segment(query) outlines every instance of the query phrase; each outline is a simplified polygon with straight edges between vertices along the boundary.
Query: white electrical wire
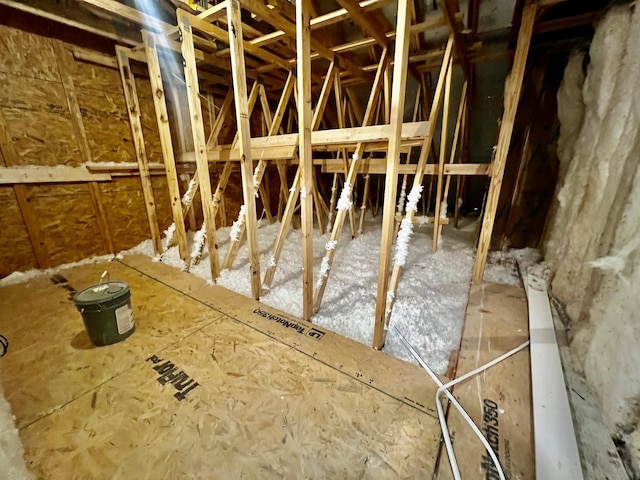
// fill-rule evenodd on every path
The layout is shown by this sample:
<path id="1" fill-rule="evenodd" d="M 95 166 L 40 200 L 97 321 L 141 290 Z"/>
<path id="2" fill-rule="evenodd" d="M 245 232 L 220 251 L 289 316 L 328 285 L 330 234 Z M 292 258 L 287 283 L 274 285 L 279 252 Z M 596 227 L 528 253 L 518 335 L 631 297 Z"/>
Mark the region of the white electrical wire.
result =
<path id="1" fill-rule="evenodd" d="M 441 408 L 438 408 L 438 416 L 446 447 L 455 480 L 461 480 L 460 474 L 455 457 L 448 432 L 448 428 Z M 424 369 L 425 369 L 432 379 L 440 388 L 444 386 L 442 382 L 426 363 L 413 347 L 402 334 L 398 328 L 394 326 L 394 328 L 405 346 Z M 437 401 L 437 407 L 440 406 Z M 462 410 L 462 406 L 458 409 Z M 454 401 L 457 402 L 454 397 Z"/>
<path id="2" fill-rule="evenodd" d="M 526 342 L 486 364 L 472 371 L 445 384 L 443 384 L 434 372 L 430 369 L 426 363 L 401 333 L 397 327 L 394 327 L 404 345 L 419 363 L 427 372 L 439 387 L 436 393 L 436 405 L 445 445 L 452 469 L 455 480 L 461 480 L 461 478 L 450 437 L 442 405 L 440 399 L 441 394 L 445 393 L 451 402 L 470 426 L 489 454 L 497 470 L 501 480 L 506 480 L 505 476 L 498 459 L 494 451 L 480 430 L 450 391 L 448 389 L 457 384 L 497 364 L 528 346 L 530 342 Z"/>
<path id="3" fill-rule="evenodd" d="M 491 367 L 523 349 L 530 344 L 528 340 L 521 345 L 484 365 L 474 370 L 439 387 L 436 393 L 436 405 L 439 413 L 444 419 L 444 413 L 440 397 L 443 392 L 447 394 L 447 397 L 451 400 L 456 398 L 447 389 Z M 500 476 L 501 480 L 505 479 L 504 474 L 495 453 L 482 433 L 465 411 L 459 404 L 456 407 L 486 448 L 496 467 Z M 448 429 L 443 429 L 443 433 L 450 460 L 455 464 L 455 456 L 449 434 Z M 454 405 L 458 402 L 452 402 Z"/>

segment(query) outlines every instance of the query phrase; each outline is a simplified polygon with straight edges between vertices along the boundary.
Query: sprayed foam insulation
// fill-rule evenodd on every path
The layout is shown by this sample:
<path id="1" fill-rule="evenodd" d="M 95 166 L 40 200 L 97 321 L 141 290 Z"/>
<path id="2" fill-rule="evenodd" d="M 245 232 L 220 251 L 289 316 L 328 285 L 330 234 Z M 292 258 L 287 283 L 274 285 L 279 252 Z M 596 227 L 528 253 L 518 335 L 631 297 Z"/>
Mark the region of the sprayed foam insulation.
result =
<path id="1" fill-rule="evenodd" d="M 546 257 L 553 269 L 552 292 L 565 304 L 570 321 L 570 341 L 575 367 L 584 373 L 598 400 L 608 427 L 625 442 L 628 462 L 635 475 L 640 475 L 640 379 L 637 374 L 637 366 L 640 361 L 640 325 L 636 319 L 640 306 L 637 287 L 640 282 L 640 222 L 638 216 L 640 209 L 640 88 L 636 80 L 640 75 L 640 63 L 636 53 L 640 44 L 640 9 L 624 5 L 611 8 L 597 27 L 590 49 L 586 77 L 582 71 L 583 54 L 577 54 L 569 62 L 558 98 L 562 128 L 558 151 L 561 164 L 561 179 L 546 241 Z"/>
<path id="2" fill-rule="evenodd" d="M 226 225 L 231 225 L 237 218 L 242 202 L 242 181 L 239 169 L 237 172 L 233 172 L 229 178 L 229 180 L 225 190 L 225 203 Z M 218 181 L 218 175 L 212 177 L 212 185 L 216 185 Z M 263 210 L 257 210 L 258 218 Z M 272 212 L 273 208 L 276 204 L 272 204 Z"/>

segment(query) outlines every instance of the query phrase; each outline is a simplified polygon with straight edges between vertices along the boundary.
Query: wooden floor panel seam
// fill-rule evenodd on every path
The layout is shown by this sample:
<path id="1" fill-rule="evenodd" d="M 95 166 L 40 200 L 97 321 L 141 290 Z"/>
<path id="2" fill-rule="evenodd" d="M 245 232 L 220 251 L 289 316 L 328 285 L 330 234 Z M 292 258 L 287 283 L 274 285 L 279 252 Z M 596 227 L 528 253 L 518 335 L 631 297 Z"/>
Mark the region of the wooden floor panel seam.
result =
<path id="1" fill-rule="evenodd" d="M 367 387 L 377 391 L 436 420 L 437 416 L 421 409 L 403 399 L 393 395 L 382 389 L 365 382 L 353 375 L 317 358 L 273 335 L 268 334 L 250 323 L 243 321 L 241 317 L 238 317 L 233 314 L 220 309 L 201 300 L 143 271 L 133 266 L 128 264 L 120 259 L 114 260 L 129 268 L 191 299 L 227 317 L 232 319 L 253 330 L 305 356 L 338 372 L 343 375 L 356 381 Z"/>

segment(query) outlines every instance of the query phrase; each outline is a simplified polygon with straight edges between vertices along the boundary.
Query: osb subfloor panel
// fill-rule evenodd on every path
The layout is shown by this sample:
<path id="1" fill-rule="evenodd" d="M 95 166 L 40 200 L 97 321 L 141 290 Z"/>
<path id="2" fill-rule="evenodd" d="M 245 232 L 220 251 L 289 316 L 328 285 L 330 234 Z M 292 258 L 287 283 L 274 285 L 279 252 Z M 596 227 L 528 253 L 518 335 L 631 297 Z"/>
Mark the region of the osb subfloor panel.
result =
<path id="1" fill-rule="evenodd" d="M 529 349 L 525 348 L 502 362 L 454 387 L 453 392 L 463 407 L 478 426 L 498 455 L 507 478 L 515 480 L 535 479 Z M 528 312 L 525 293 L 522 288 L 486 283 L 472 285 L 466 316 L 457 366 L 457 376 L 461 376 L 517 347 L 529 339 Z M 448 417 L 448 423 L 462 479 L 499 478 L 485 449 L 458 412 L 452 408 Z M 449 479 L 453 477 L 448 459 L 443 455 L 438 478 Z"/>
<path id="2" fill-rule="evenodd" d="M 9 339 L 9 352 L 0 361 L 0 377 L 19 426 L 28 466 L 40 478 L 142 479 L 177 478 L 428 478 L 433 474 L 440 432 L 432 409 L 435 388 L 421 369 L 223 289 L 206 285 L 202 280 L 137 255 L 106 264 L 88 265 L 63 272 L 56 285 L 47 277 L 0 289 L 0 332 Z M 130 284 L 137 331 L 124 342 L 99 349 L 91 346 L 79 315 L 69 298 L 71 292 L 95 284 L 106 267 L 112 280 L 123 280 Z"/>

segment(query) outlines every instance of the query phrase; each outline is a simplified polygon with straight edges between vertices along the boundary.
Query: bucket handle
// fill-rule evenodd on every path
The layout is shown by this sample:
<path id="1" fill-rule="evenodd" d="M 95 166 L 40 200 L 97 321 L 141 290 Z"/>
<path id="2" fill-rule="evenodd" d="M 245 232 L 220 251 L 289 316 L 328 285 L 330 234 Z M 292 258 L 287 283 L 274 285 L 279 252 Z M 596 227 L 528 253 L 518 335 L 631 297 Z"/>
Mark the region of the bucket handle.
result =
<path id="1" fill-rule="evenodd" d="M 101 285 L 105 277 L 107 278 L 107 282 L 108 284 L 110 280 L 108 270 L 105 270 L 100 277 L 98 285 L 99 286 Z"/>

